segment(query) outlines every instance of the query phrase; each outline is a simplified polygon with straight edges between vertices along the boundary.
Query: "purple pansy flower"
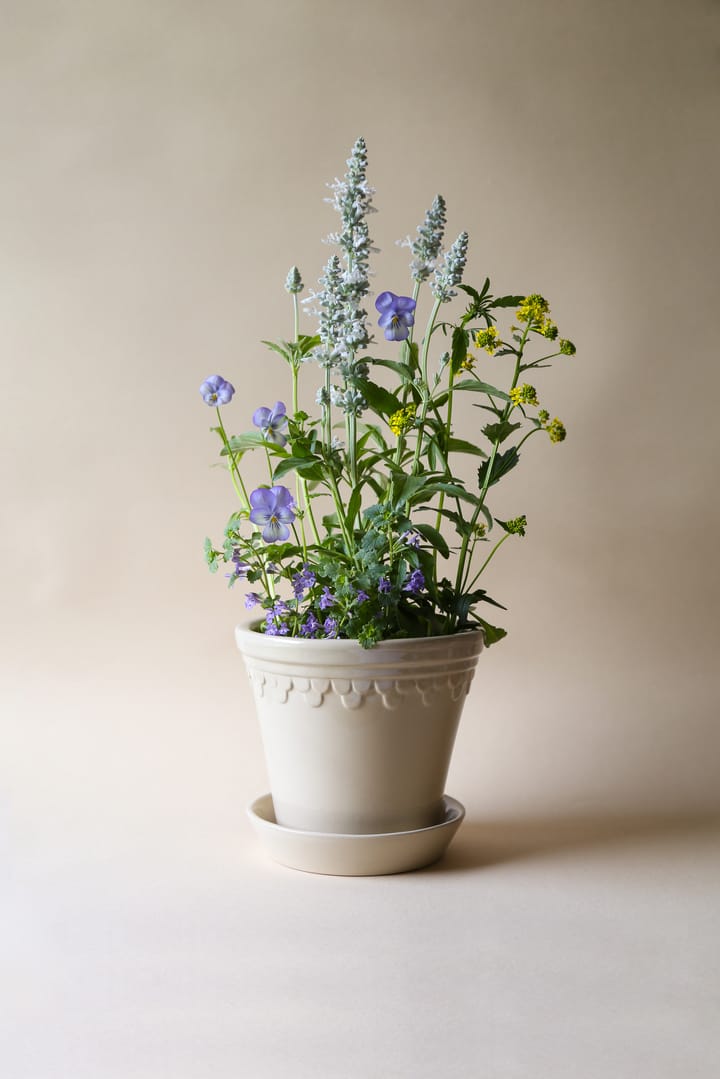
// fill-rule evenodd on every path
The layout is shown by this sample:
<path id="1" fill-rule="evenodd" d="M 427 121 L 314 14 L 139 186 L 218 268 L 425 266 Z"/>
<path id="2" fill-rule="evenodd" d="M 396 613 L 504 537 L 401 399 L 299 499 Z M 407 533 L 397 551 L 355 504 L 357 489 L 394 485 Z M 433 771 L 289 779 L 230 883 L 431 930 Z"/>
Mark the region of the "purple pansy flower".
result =
<path id="1" fill-rule="evenodd" d="M 286 407 L 283 402 L 279 401 L 272 408 L 260 407 L 253 414 L 252 421 L 255 426 L 260 428 L 265 439 L 282 447 L 288 442 L 284 434 L 280 433 L 282 428 L 287 425 Z"/>
<path id="2" fill-rule="evenodd" d="M 384 594 L 388 594 L 391 590 L 391 583 L 387 577 L 381 577 L 378 581 L 377 589 L 379 593 Z"/>
<path id="3" fill-rule="evenodd" d="M 410 297 L 398 296 L 388 290 L 378 295 L 375 303 L 376 309 L 380 312 L 379 325 L 384 331 L 385 340 L 398 341 L 406 340 L 409 335 L 409 329 L 414 325 L 414 313 L 416 306 L 416 301 Z"/>
<path id="4" fill-rule="evenodd" d="M 251 492 L 250 501 L 252 508 L 250 514 L 250 521 L 254 524 L 263 526 L 262 531 L 262 538 L 268 544 L 286 540 L 289 535 L 288 525 L 294 521 L 294 500 L 289 489 L 282 485 L 277 485 L 270 488 L 258 488 Z"/>
<path id="5" fill-rule="evenodd" d="M 203 382 L 200 388 L 200 392 L 207 405 L 215 407 L 229 403 L 235 391 L 234 387 L 227 381 L 218 375 L 212 375 Z"/>
<path id="6" fill-rule="evenodd" d="M 425 589 L 425 579 L 421 570 L 415 569 L 410 575 L 403 586 L 403 591 L 415 594 L 419 593 Z"/>

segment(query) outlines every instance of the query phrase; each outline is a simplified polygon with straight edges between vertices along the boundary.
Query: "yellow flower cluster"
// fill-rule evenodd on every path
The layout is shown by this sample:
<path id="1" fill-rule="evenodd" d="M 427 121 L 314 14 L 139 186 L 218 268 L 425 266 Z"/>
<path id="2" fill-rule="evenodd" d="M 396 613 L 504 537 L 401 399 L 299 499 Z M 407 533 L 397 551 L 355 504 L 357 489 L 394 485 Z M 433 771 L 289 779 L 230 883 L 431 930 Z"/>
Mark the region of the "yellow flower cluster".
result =
<path id="1" fill-rule="evenodd" d="M 395 435 L 399 437 L 404 434 L 413 427 L 415 418 L 416 410 L 414 405 L 409 405 L 392 414 L 388 420 L 388 424 Z"/>
<path id="2" fill-rule="evenodd" d="M 462 370 L 471 371 L 473 370 L 476 361 L 476 357 L 472 353 L 468 352 L 464 360 L 461 362 L 460 367 Z"/>
<path id="3" fill-rule="evenodd" d="M 558 418 L 554 418 L 550 423 L 548 423 L 546 428 L 548 432 L 551 442 L 556 443 L 564 441 L 566 437 L 566 429 L 563 423 Z"/>
<path id="4" fill-rule="evenodd" d="M 555 443 L 564 441 L 566 437 L 566 430 L 564 425 L 557 417 L 550 421 L 550 415 L 547 410 L 543 409 L 538 412 L 538 419 L 542 427 L 547 431 L 551 441 Z"/>
<path id="5" fill-rule="evenodd" d="M 501 340 L 496 327 L 490 325 L 487 329 L 475 332 L 475 343 L 477 347 L 485 349 L 489 354 L 493 354 L 502 344 Z"/>
<path id="6" fill-rule="evenodd" d="M 549 312 L 549 304 L 540 294 L 531 294 L 522 301 L 516 316 L 518 321 L 538 325 L 543 325 L 546 321 L 546 316 Z"/>
<path id="7" fill-rule="evenodd" d="M 536 389 L 527 383 L 510 390 L 509 396 L 511 401 L 514 406 L 519 406 L 524 404 L 537 406 L 539 404 Z"/>

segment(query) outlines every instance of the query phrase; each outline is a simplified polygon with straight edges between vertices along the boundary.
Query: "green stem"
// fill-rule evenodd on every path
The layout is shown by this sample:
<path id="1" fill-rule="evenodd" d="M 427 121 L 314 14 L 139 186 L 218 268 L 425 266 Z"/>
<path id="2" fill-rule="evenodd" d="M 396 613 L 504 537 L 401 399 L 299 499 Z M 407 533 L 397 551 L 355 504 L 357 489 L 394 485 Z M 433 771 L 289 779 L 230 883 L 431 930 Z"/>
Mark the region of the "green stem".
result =
<path id="1" fill-rule="evenodd" d="M 424 430 L 424 425 L 430 402 L 430 390 L 427 380 L 427 368 L 430 340 L 439 309 L 442 302 L 440 299 L 436 299 L 431 312 L 423 342 L 421 358 L 421 367 L 424 395 L 419 424 L 417 428 L 417 441 L 414 454 L 411 474 L 415 476 L 418 472 Z"/>
<path id="2" fill-rule="evenodd" d="M 327 475 L 340 527 L 342 532 L 347 554 L 349 558 L 355 560 L 354 551 L 354 544 L 348 530 L 344 515 L 342 500 L 340 494 L 334 474 L 328 468 Z"/>
<path id="3" fill-rule="evenodd" d="M 488 459 L 484 482 L 479 497 L 478 504 L 470 520 L 468 534 L 463 537 L 457 568 L 455 590 L 457 594 L 462 594 L 465 588 L 466 563 L 469 543 L 479 516 L 484 505 L 500 443 L 500 439 L 496 439 L 493 445 L 491 453 Z M 513 379 L 510 389 L 515 388 L 520 372 L 523 352 L 530 328 L 529 322 L 524 332 L 518 349 Z M 502 414 L 500 422 L 504 422 L 508 417 L 513 407 L 512 401 L 508 401 Z"/>
<path id="4" fill-rule="evenodd" d="M 510 533 L 505 533 L 501 539 L 497 542 L 488 556 L 472 580 L 467 586 L 467 590 L 470 591 L 478 580 L 487 566 L 488 564 L 502 544 L 510 537 Z"/>
<path id="5" fill-rule="evenodd" d="M 454 376 L 452 362 L 450 365 L 446 425 L 446 460 L 449 453 L 448 445 L 451 437 L 452 423 L 453 397 L 453 386 Z M 435 528 L 439 531 L 442 524 L 442 510 L 444 506 L 445 496 L 445 492 L 440 491 L 438 509 Z M 433 554 L 433 579 L 437 580 L 437 564 L 438 552 L 435 547 Z"/>
<path id="6" fill-rule="evenodd" d="M 250 507 L 250 503 L 247 491 L 243 482 L 235 456 L 230 447 L 229 441 L 223 424 L 219 406 L 215 408 L 218 416 L 219 432 L 228 456 L 231 462 L 230 467 L 231 477 L 240 501 L 245 503 L 244 507 L 249 513 Z"/>

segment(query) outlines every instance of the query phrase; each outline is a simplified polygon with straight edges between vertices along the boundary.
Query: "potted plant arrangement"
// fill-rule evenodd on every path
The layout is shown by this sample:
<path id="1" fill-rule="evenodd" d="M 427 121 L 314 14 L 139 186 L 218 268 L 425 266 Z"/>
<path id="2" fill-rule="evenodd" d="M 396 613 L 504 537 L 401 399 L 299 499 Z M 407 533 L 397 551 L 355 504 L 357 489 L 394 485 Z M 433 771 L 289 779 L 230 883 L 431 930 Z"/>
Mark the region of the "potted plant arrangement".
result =
<path id="1" fill-rule="evenodd" d="M 356 140 L 343 178 L 328 186 L 341 224 L 328 241 L 337 247 L 303 305 L 318 327 L 312 334 L 300 332 L 301 274 L 294 266 L 284 283 L 295 311 L 293 340 L 263 342 L 288 369 L 285 398 L 240 418 L 251 430 L 229 434 L 222 413 L 235 394 L 231 383 L 217 374 L 205 379 L 199 392 L 218 417 L 214 430 L 238 499 L 219 547 L 206 539 L 206 556 L 211 572 L 226 564 L 230 585 L 245 584 L 245 607 L 255 614 L 235 631 L 254 689 L 272 791 L 250 806 L 250 817 L 273 857 L 291 866 L 321 873 L 392 873 L 428 864 L 442 854 L 463 817 L 462 805 L 444 794 L 446 777 L 462 706 L 481 650 L 506 636 L 485 614 L 502 606 L 482 588 L 483 571 L 509 538 L 525 536 L 526 518 L 494 519 L 487 501 L 492 488 L 518 464 L 523 443 L 536 434 L 561 443 L 566 428 L 542 406 L 531 380 L 533 371 L 575 353 L 573 342 L 561 337 L 541 294 L 492 295 L 489 278 L 477 289 L 463 281 L 469 242 L 465 231 L 444 251 L 445 201 L 437 195 L 409 246 L 411 295 L 380 291 L 374 301 L 383 348 L 376 345 L 367 314 L 372 246 L 368 223 L 374 191 L 368 184 L 365 140 Z M 479 408 L 475 438 L 462 438 L 454 424 L 460 394 Z M 249 491 L 241 467 L 247 453 L 262 454 L 267 464 L 267 482 Z M 314 417 L 299 407 L 299 380 L 312 380 L 317 410 Z M 427 325 L 418 334 L 416 322 L 427 284 Z M 482 351 L 493 357 L 490 383 L 479 368 Z M 473 462 L 473 483 L 459 475 L 461 460 Z M 456 296 L 464 307 L 451 321 L 445 313 Z"/>

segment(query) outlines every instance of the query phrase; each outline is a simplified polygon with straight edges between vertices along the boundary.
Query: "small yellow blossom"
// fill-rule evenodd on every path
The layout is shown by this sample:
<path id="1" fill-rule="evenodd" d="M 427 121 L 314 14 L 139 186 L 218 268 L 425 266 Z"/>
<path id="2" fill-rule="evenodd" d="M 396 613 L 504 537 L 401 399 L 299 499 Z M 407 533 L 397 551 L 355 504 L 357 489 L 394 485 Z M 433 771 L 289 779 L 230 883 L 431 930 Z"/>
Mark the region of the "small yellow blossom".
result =
<path id="1" fill-rule="evenodd" d="M 513 405 L 518 406 L 524 404 L 537 406 L 539 403 L 536 390 L 534 387 L 528 384 L 524 384 L 510 390 L 510 398 Z"/>
<path id="2" fill-rule="evenodd" d="M 409 405 L 397 411 L 390 416 L 388 420 L 388 424 L 395 435 L 399 437 L 411 429 L 414 424 L 416 410 L 414 405 Z"/>
<path id="3" fill-rule="evenodd" d="M 558 327 L 551 319 L 545 319 L 538 327 L 540 334 L 549 340 L 555 340 L 558 335 Z"/>
<path id="4" fill-rule="evenodd" d="M 566 437 L 566 430 L 564 425 L 558 418 L 554 418 L 549 424 L 548 422 L 546 429 L 548 432 L 551 442 L 556 443 L 564 441 Z"/>
<path id="5" fill-rule="evenodd" d="M 475 364 L 477 358 L 472 353 L 468 352 L 465 358 L 460 365 L 461 369 L 468 371 L 472 371 Z"/>
<path id="6" fill-rule="evenodd" d="M 540 294 L 531 294 L 522 301 L 516 315 L 518 321 L 533 324 L 540 325 L 544 324 L 546 320 L 545 316 L 549 313 L 549 304 Z"/>
<path id="7" fill-rule="evenodd" d="M 502 342 L 495 326 L 489 326 L 487 329 L 475 332 L 475 343 L 477 347 L 485 349 L 491 356 L 498 348 L 502 346 Z"/>

